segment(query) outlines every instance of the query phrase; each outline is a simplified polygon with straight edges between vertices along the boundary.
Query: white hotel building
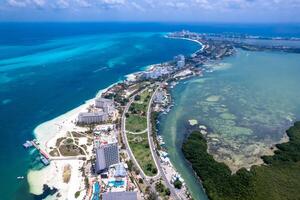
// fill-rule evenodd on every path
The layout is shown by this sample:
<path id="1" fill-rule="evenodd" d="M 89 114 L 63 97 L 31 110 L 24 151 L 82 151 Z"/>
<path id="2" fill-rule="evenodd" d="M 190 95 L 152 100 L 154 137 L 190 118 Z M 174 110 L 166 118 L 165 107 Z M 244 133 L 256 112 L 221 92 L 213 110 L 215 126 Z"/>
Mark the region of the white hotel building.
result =
<path id="1" fill-rule="evenodd" d="M 109 119 L 109 115 L 107 113 L 103 112 L 90 112 L 92 113 L 86 112 L 82 112 L 83 113 L 79 113 L 77 120 L 77 123 L 86 124 L 100 123 L 103 122 L 107 121 Z"/>

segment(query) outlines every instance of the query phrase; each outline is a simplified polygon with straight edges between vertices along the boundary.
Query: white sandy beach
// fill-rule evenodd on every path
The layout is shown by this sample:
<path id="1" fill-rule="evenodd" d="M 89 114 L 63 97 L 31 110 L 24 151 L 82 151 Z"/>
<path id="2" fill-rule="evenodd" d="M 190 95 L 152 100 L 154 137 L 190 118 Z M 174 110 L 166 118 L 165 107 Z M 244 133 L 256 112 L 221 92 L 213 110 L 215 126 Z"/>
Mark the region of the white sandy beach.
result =
<path id="1" fill-rule="evenodd" d="M 45 167 L 41 170 L 29 170 L 27 177 L 30 189 L 30 193 L 38 195 L 43 193 L 43 185 L 46 184 L 50 187 L 54 187 L 58 189 L 61 196 L 59 199 L 73 199 L 75 192 L 80 190 L 84 190 L 84 182 L 79 169 L 83 164 L 82 160 L 75 159 L 71 160 L 67 159 L 60 160 L 52 160 L 49 166 Z M 95 101 L 93 99 L 88 100 L 82 105 L 68 112 L 53 119 L 48 121 L 41 124 L 35 128 L 34 132 L 36 139 L 40 142 L 40 146 L 48 152 L 50 151 L 50 147 L 53 147 L 55 144 L 57 139 L 66 135 L 67 131 L 84 131 L 86 128 L 81 128 L 75 125 L 74 123 L 79 113 L 87 109 Z M 71 178 L 68 184 L 64 183 L 62 179 L 63 169 L 66 164 L 71 164 Z M 99 91 L 96 96 L 99 96 L 109 88 L 113 86 L 112 85 L 104 89 Z M 82 199 L 85 192 L 81 192 L 80 197 L 76 199 Z"/>
<path id="2" fill-rule="evenodd" d="M 71 160 L 63 159 L 61 160 L 52 160 L 49 166 L 45 167 L 41 170 L 29 170 L 27 177 L 30 189 L 30 192 L 37 195 L 42 193 L 43 185 L 46 184 L 50 187 L 54 187 L 58 189 L 61 195 L 61 197 L 55 199 L 74 199 L 74 195 L 76 191 L 83 190 L 84 188 L 82 177 L 79 168 L 82 166 L 83 162 L 82 160 Z M 88 100 L 82 105 L 68 112 L 53 119 L 43 123 L 39 125 L 35 128 L 34 133 L 36 138 L 40 144 L 41 148 L 49 152 L 51 147 L 54 147 L 57 139 L 65 136 L 68 131 L 84 131 L 83 128 L 77 127 L 74 123 L 79 113 L 87 109 L 93 103 L 94 99 Z M 72 174 L 69 184 L 63 183 L 62 177 L 64 165 L 71 164 L 72 168 Z M 100 96 L 102 93 L 106 91 L 114 85 L 120 82 L 119 81 L 102 90 L 97 93 L 96 97 Z M 187 39 L 201 45 L 202 47 L 200 50 L 204 47 L 202 43 L 196 40 Z M 132 74 L 126 75 L 127 79 L 131 79 L 133 78 Z M 153 65 L 151 65 L 146 68 L 150 70 Z M 82 191 L 79 199 L 83 199 Z"/>

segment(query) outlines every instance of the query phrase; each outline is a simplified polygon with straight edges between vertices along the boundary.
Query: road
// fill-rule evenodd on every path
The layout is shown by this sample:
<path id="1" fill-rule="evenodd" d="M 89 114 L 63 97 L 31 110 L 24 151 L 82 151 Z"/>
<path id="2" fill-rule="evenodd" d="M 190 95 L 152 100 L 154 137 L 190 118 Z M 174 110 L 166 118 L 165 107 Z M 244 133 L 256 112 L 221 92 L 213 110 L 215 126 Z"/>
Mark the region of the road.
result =
<path id="1" fill-rule="evenodd" d="M 148 141 L 150 145 L 151 152 L 155 162 L 157 168 L 162 178 L 166 185 L 170 190 L 171 194 L 171 197 L 174 199 L 180 199 L 177 194 L 174 188 L 170 183 L 166 177 L 164 172 L 160 164 L 160 159 L 156 153 L 155 151 L 155 147 L 152 135 L 153 134 L 152 132 L 151 113 L 151 107 L 153 100 L 153 98 L 160 87 L 157 87 L 152 95 L 150 100 L 149 103 L 147 113 L 147 121 L 148 137 Z"/>
<path id="2" fill-rule="evenodd" d="M 145 184 L 150 187 L 153 192 L 157 192 L 156 191 L 154 186 L 150 184 L 149 180 L 153 178 L 152 177 L 146 176 L 144 172 L 135 158 L 135 157 L 132 152 L 127 139 L 126 132 L 126 118 L 125 114 L 127 113 L 130 106 L 134 100 L 134 97 L 138 94 L 142 93 L 145 89 L 144 89 L 130 98 L 129 101 L 125 107 L 122 115 L 121 124 L 121 134 L 123 142 L 124 143 L 127 150 L 129 156 L 131 160 L 132 160 L 134 165 L 137 166 L 140 172 L 140 174 L 143 179 Z"/>
<path id="3" fill-rule="evenodd" d="M 160 165 L 160 161 L 158 156 L 155 151 L 155 147 L 152 135 L 151 113 L 151 107 L 153 100 L 154 97 L 159 88 L 158 86 L 153 93 L 149 102 L 147 110 L 147 123 L 148 137 L 148 141 L 152 156 L 154 160 L 156 166 L 158 170 L 158 174 L 153 177 L 150 177 L 146 175 L 145 174 L 137 161 L 134 156 L 128 143 L 127 137 L 126 134 L 126 118 L 125 114 L 128 112 L 130 105 L 134 102 L 134 98 L 137 94 L 133 96 L 129 99 L 129 101 L 125 107 L 122 115 L 121 126 L 121 132 L 122 138 L 130 158 L 137 167 L 139 168 L 141 177 L 147 182 L 147 185 L 151 186 L 152 190 L 155 191 L 155 188 L 147 181 L 151 179 L 156 180 L 160 180 L 158 179 L 162 178 L 166 185 L 170 190 L 172 199 L 180 199 L 177 194 L 174 188 L 170 183 L 166 177 L 163 170 Z M 138 94 L 142 93 L 145 89 L 141 91 Z"/>
<path id="4" fill-rule="evenodd" d="M 128 152 L 130 158 L 133 162 L 135 166 L 137 166 L 140 172 L 141 177 L 144 179 L 145 179 L 150 177 L 146 176 L 139 164 L 135 158 L 135 157 L 132 152 L 127 139 L 126 132 L 126 118 L 125 114 L 128 112 L 129 108 L 133 102 L 134 101 L 134 97 L 139 94 L 143 92 L 145 90 L 142 90 L 142 91 L 137 94 L 136 94 L 129 99 L 129 101 L 125 107 L 122 115 L 121 126 L 121 131 L 122 139 Z"/>

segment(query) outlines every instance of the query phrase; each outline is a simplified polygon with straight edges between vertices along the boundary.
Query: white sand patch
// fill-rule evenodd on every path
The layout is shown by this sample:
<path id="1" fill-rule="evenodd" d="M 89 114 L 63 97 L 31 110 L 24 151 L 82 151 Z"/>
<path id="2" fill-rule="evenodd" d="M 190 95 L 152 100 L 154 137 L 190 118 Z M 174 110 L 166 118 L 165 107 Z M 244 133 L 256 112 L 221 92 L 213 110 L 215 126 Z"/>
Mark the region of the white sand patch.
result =
<path id="1" fill-rule="evenodd" d="M 198 121 L 195 119 L 190 119 L 189 122 L 190 125 L 193 126 L 198 124 Z"/>
<path id="2" fill-rule="evenodd" d="M 76 191 L 81 191 L 80 197 L 83 197 L 85 193 L 84 188 L 84 181 L 81 173 L 78 169 L 82 166 L 83 162 L 82 160 L 52 160 L 49 166 L 46 167 L 41 170 L 30 170 L 28 174 L 28 180 L 31 193 L 36 194 L 41 194 L 43 191 L 43 185 L 46 184 L 50 187 L 54 187 L 58 189 L 61 196 L 60 198 L 55 197 L 55 199 L 74 199 L 74 195 Z M 77 127 L 75 123 L 77 117 L 80 112 L 85 111 L 88 107 L 94 103 L 94 99 L 90 99 L 80 106 L 64 114 L 53 119 L 43 123 L 36 127 L 34 131 L 36 138 L 40 143 L 41 148 L 49 152 L 51 151 L 50 147 L 55 147 L 56 140 L 61 137 L 65 137 L 68 131 L 86 131 L 86 128 Z M 63 173 L 63 169 L 65 164 L 71 164 L 71 178 L 69 183 L 63 183 L 62 175 Z M 99 96 L 109 88 L 113 85 L 103 90 L 99 91 L 98 96 Z M 84 144 L 87 142 L 83 137 L 80 141 L 80 143 Z M 49 197 L 49 199 L 53 199 L 53 197 Z"/>
<path id="3" fill-rule="evenodd" d="M 86 145 L 87 143 L 87 138 L 83 137 L 81 137 L 80 139 L 79 137 L 78 145 Z"/>
<path id="4" fill-rule="evenodd" d="M 43 190 L 43 185 L 46 184 L 52 188 L 54 187 L 58 189 L 61 196 L 59 199 L 74 199 L 75 192 L 80 190 L 84 190 L 84 182 L 79 169 L 82 165 L 84 161 L 78 160 L 59 160 L 57 161 L 51 161 L 51 164 L 47 167 L 46 167 L 41 170 L 30 170 L 28 174 L 28 180 L 30 189 L 30 193 L 38 195 L 38 194 L 42 194 Z M 71 167 L 71 177 L 69 183 L 63 183 L 63 172 L 64 166 L 69 164 Z"/>
<path id="5" fill-rule="evenodd" d="M 94 99 L 93 99 L 86 101 L 86 103 L 62 115 L 56 118 L 41 124 L 35 128 L 34 132 L 37 139 L 41 144 L 44 147 L 48 146 L 45 144 L 59 133 L 63 132 L 70 131 L 70 126 L 74 126 L 74 123 L 79 113 L 87 109 L 88 106 L 92 104 Z"/>

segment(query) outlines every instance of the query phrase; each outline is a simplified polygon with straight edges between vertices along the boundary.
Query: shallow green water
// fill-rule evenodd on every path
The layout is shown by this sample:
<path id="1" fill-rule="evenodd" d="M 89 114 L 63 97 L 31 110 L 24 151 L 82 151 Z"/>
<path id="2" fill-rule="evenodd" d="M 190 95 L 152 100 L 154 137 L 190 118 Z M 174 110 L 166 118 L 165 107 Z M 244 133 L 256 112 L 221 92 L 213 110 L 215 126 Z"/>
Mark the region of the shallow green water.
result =
<path id="1" fill-rule="evenodd" d="M 186 130 L 190 127 L 188 120 L 195 119 L 199 122 L 198 126 L 202 124 L 207 126 L 209 131 L 206 136 L 209 144 L 209 150 L 217 160 L 230 164 L 232 169 L 235 170 L 241 167 L 248 167 L 255 163 L 260 162 L 259 157 L 269 151 L 269 147 L 276 143 L 280 142 L 286 129 L 292 122 L 300 118 L 300 55 L 275 52 L 249 52 L 238 50 L 237 55 L 224 60 L 222 65 L 215 68 L 219 69 L 212 73 L 206 74 L 203 78 L 197 77 L 181 82 L 171 91 L 175 105 L 171 111 L 166 115 L 162 117 L 160 125 L 160 131 L 164 138 L 170 153 L 170 158 L 189 186 L 195 199 L 204 199 L 206 198 L 201 187 L 197 182 L 193 173 L 185 161 L 181 152 L 181 146 L 182 142 L 186 136 Z"/>

